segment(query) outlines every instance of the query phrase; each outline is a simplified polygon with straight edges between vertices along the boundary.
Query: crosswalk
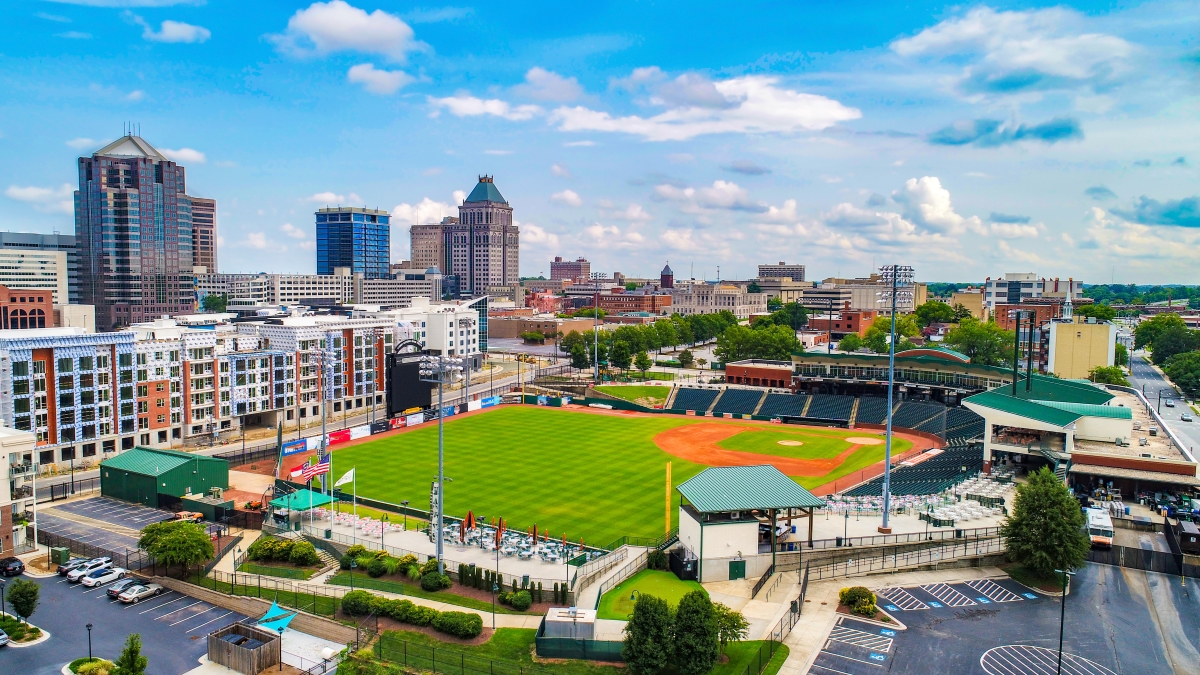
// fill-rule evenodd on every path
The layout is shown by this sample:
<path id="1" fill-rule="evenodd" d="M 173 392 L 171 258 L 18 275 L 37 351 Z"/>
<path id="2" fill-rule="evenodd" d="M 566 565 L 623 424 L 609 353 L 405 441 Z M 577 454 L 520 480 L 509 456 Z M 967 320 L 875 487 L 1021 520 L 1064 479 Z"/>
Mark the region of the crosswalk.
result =
<path id="1" fill-rule="evenodd" d="M 990 600 L 994 602 L 1002 603 L 1020 601 L 1024 599 L 1021 596 L 988 579 L 978 579 L 965 582 L 965 585 Z"/>
<path id="2" fill-rule="evenodd" d="M 978 603 L 947 584 L 941 583 L 920 586 L 921 590 L 925 591 L 942 603 L 942 605 L 949 607 L 959 607 L 979 604 Z"/>
<path id="3" fill-rule="evenodd" d="M 870 633 L 840 625 L 833 628 L 828 639 L 879 652 L 890 652 L 894 639 L 883 635 Z"/>
<path id="4" fill-rule="evenodd" d="M 928 605 L 913 595 L 903 588 L 887 588 L 876 590 L 876 595 L 883 598 L 896 607 L 902 610 L 908 611 L 928 609 Z"/>

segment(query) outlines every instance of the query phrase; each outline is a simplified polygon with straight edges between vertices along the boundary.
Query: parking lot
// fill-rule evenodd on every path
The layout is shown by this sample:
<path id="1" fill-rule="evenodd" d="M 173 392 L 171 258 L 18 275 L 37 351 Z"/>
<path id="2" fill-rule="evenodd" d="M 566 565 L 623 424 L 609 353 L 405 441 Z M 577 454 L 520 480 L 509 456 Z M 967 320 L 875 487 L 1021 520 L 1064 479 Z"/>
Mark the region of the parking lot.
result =
<path id="1" fill-rule="evenodd" d="M 137 549 L 137 537 L 121 534 L 54 515 L 52 510 L 39 511 L 37 518 L 39 529 L 45 532 L 72 539 L 87 544 L 115 551 L 123 551 L 127 549 Z"/>
<path id="2" fill-rule="evenodd" d="M 174 515 L 169 512 L 101 496 L 67 503 L 55 507 L 56 510 L 63 511 L 139 531 L 147 525 L 171 519 Z"/>
<path id="3" fill-rule="evenodd" d="M 108 598 L 103 587 L 90 589 L 57 577 L 33 580 L 41 586 L 41 602 L 31 620 L 51 633 L 51 639 L 34 647 L 0 650 L 0 672 L 36 675 L 56 675 L 64 665 L 75 658 L 87 655 L 88 639 L 86 624 L 92 623 L 92 647 L 94 655 L 112 660 L 118 656 L 129 633 L 138 633 L 142 636 L 143 652 L 149 659 L 148 672 L 158 675 L 180 674 L 197 667 L 199 657 L 206 652 L 206 635 L 215 629 L 245 618 L 240 614 L 171 590 L 136 604 L 126 605 Z"/>
<path id="4" fill-rule="evenodd" d="M 905 625 L 906 630 L 840 616 L 809 671 L 813 675 L 860 675 L 950 673 L 993 675 L 1042 675 L 1056 672 L 1061 600 L 1031 590 L 1007 578 L 877 589 L 878 605 Z M 1200 644 L 1200 584 L 1191 578 L 1185 583 L 1161 575 L 1088 563 L 1075 577 L 1066 608 L 1063 672 L 1084 675 L 1196 673 L 1200 670 L 1196 657 Z"/>

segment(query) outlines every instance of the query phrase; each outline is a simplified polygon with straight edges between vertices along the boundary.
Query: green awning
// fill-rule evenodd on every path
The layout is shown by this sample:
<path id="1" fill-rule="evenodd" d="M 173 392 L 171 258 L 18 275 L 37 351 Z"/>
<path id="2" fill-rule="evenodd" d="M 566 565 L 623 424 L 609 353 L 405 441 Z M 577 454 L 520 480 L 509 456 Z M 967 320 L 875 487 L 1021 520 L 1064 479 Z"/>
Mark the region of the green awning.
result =
<path id="1" fill-rule="evenodd" d="M 679 491 L 700 513 L 715 513 L 754 510 L 798 508 L 823 508 L 826 503 L 771 465 L 758 466 L 711 467 L 677 487 Z"/>
<path id="2" fill-rule="evenodd" d="M 334 501 L 329 495 L 304 489 L 276 498 L 270 502 L 271 506 L 277 508 L 285 508 L 291 510 L 304 510 L 313 507 L 319 507 Z"/>

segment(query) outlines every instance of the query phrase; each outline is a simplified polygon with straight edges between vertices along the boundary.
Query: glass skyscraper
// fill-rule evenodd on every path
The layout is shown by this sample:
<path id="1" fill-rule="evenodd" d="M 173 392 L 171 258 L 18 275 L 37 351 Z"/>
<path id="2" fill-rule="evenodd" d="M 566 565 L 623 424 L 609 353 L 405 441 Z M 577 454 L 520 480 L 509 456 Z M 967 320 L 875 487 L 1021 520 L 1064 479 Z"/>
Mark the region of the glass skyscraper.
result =
<path id="1" fill-rule="evenodd" d="M 335 268 L 350 268 L 352 273 L 362 274 L 365 279 L 387 278 L 390 274 L 390 217 L 387 211 L 351 207 L 322 208 L 316 212 L 317 275 L 333 275 Z"/>

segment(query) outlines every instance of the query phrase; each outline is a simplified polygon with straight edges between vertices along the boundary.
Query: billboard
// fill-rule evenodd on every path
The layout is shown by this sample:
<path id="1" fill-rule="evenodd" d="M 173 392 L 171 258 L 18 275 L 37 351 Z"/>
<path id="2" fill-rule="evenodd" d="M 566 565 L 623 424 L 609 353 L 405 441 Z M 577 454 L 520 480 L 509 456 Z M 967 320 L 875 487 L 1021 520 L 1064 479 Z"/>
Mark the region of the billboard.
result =
<path id="1" fill-rule="evenodd" d="M 302 453 L 309 450 L 307 440 L 302 438 L 297 440 L 286 442 L 282 445 L 282 455 L 285 456 Z"/>
<path id="2" fill-rule="evenodd" d="M 387 414 L 389 418 L 402 414 L 411 409 L 426 409 L 432 405 L 432 384 L 421 381 L 419 375 L 419 361 L 425 354 L 418 353 L 408 354 L 389 353 L 387 357 L 385 387 L 387 406 Z"/>

